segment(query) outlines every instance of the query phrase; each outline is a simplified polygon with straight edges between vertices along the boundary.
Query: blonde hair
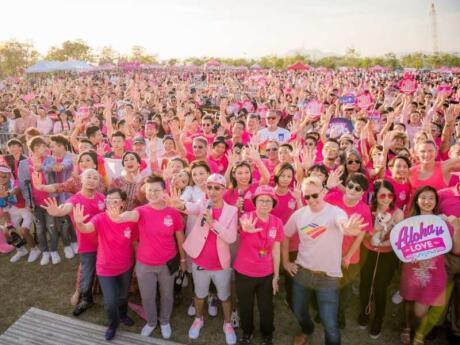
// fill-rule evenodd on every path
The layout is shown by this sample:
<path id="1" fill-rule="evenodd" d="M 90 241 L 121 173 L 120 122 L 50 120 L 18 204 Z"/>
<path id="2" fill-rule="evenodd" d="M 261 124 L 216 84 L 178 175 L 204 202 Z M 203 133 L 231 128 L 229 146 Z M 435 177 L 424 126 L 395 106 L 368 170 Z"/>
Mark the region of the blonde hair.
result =
<path id="1" fill-rule="evenodd" d="M 302 188 L 309 185 L 313 185 L 321 189 L 323 188 L 323 184 L 319 178 L 315 176 L 309 176 L 302 181 Z"/>

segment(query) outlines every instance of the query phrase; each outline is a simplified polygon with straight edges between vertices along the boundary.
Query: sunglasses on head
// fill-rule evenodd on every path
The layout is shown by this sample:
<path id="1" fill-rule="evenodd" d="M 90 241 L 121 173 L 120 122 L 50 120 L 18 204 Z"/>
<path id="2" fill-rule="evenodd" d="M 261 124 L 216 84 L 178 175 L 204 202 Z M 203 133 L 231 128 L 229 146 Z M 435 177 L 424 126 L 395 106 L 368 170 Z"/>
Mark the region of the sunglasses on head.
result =
<path id="1" fill-rule="evenodd" d="M 219 186 L 215 186 L 209 185 L 207 186 L 207 190 L 212 191 L 210 190 L 219 191 L 224 187 Z"/>
<path id="2" fill-rule="evenodd" d="M 349 160 L 348 159 L 347 164 L 350 165 L 354 163 L 357 164 L 361 164 L 361 161 L 359 160 Z"/>
<path id="3" fill-rule="evenodd" d="M 382 199 L 392 199 L 394 198 L 393 194 L 389 193 L 383 193 L 378 195 L 378 199 L 384 200 Z"/>
<path id="4" fill-rule="evenodd" d="M 358 185 L 354 185 L 353 183 L 348 183 L 347 188 L 351 190 L 353 190 L 353 189 L 357 192 L 361 192 L 363 191 L 362 187 Z"/>

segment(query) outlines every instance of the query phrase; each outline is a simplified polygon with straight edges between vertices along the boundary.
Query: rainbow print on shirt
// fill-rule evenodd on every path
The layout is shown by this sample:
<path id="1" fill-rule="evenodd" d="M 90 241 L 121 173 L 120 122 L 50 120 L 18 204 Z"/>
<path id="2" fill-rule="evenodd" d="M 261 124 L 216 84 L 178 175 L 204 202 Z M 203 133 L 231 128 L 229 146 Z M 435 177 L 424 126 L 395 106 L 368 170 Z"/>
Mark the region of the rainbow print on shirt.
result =
<path id="1" fill-rule="evenodd" d="M 313 239 L 315 239 L 322 235 L 326 230 L 326 228 L 317 224 L 313 223 L 311 223 L 301 228 L 301 232 L 306 235 Z"/>

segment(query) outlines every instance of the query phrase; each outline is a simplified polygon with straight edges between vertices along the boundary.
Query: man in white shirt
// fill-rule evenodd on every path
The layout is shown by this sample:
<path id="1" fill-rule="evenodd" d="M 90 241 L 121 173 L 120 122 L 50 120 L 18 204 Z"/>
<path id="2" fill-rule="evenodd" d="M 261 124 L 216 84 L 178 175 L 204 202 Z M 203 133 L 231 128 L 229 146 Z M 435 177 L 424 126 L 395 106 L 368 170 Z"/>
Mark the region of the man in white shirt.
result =
<path id="1" fill-rule="evenodd" d="M 266 116 L 266 127 L 258 131 L 259 139 L 261 143 L 268 141 L 276 141 L 280 143 L 284 143 L 290 141 L 291 133 L 287 129 L 279 127 L 278 124 L 281 118 L 280 112 L 275 110 L 270 110 Z"/>
<path id="2" fill-rule="evenodd" d="M 51 133 L 53 128 L 53 122 L 46 112 L 44 108 L 40 107 L 37 110 L 36 122 L 36 126 L 42 135 L 47 135 Z"/>

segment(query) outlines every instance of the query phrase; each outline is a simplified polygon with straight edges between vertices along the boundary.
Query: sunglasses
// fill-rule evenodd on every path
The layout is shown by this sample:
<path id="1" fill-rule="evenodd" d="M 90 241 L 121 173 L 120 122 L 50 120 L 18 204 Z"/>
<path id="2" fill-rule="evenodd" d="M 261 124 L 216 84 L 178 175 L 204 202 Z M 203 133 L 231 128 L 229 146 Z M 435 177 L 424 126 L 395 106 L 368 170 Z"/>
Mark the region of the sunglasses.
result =
<path id="1" fill-rule="evenodd" d="M 307 195 L 304 195 L 304 199 L 308 201 L 309 199 L 310 201 L 310 198 L 314 199 L 318 199 L 319 195 L 319 193 L 314 193 L 310 195 L 305 194 Z"/>
<path id="2" fill-rule="evenodd" d="M 361 164 L 361 161 L 359 160 L 349 160 L 348 159 L 347 164 L 350 165 L 354 163 L 357 164 Z"/>
<path id="3" fill-rule="evenodd" d="M 269 120 L 273 120 L 277 118 L 275 117 L 268 117 L 265 119 Z"/>
<path id="4" fill-rule="evenodd" d="M 384 200 L 382 199 L 393 199 L 394 197 L 394 195 L 389 193 L 383 193 L 378 195 L 378 199 Z"/>
<path id="5" fill-rule="evenodd" d="M 219 186 L 214 186 L 208 185 L 207 188 L 207 190 L 212 191 L 210 190 L 219 191 L 223 189 L 223 187 Z"/>
<path id="6" fill-rule="evenodd" d="M 199 145 L 201 146 L 195 145 L 192 147 L 195 149 L 202 149 L 205 147 L 203 146 Z"/>
<path id="7" fill-rule="evenodd" d="M 353 183 L 348 183 L 347 188 L 351 190 L 353 190 L 353 189 L 357 192 L 362 192 L 363 190 L 361 186 L 352 184 Z"/>
<path id="8" fill-rule="evenodd" d="M 204 123 L 202 124 L 203 128 L 204 126 L 208 127 L 213 125 L 209 123 Z"/>

